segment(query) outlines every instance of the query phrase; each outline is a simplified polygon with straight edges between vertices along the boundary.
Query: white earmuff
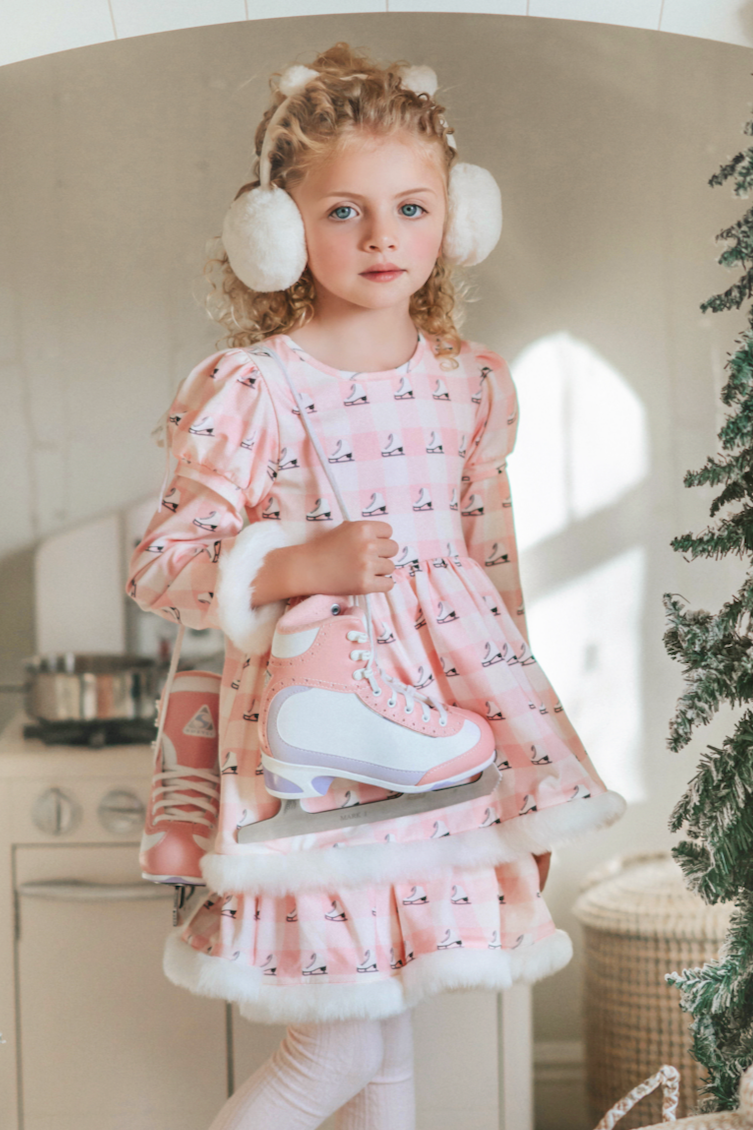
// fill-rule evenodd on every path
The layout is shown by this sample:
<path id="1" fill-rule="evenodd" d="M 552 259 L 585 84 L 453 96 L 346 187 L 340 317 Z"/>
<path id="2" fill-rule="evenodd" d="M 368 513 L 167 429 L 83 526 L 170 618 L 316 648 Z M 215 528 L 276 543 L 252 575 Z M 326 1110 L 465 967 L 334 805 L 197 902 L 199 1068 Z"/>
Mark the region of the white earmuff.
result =
<path id="1" fill-rule="evenodd" d="M 270 183 L 270 153 L 274 130 L 291 97 L 303 90 L 319 73 L 299 64 L 288 68 L 281 77 L 279 88 L 286 97 L 269 121 L 259 161 L 259 187 L 236 198 L 228 210 L 223 223 L 222 240 L 231 268 L 243 283 L 256 292 L 285 291 L 299 279 L 306 265 L 307 253 L 303 220 L 293 198 L 282 189 Z M 502 224 L 501 194 L 492 174 L 478 166 L 460 162 L 451 169 L 449 187 L 449 216 L 443 246 L 445 258 L 453 265 L 471 266 L 479 263 L 489 255 L 499 240 Z M 433 96 L 438 86 L 436 73 L 429 67 L 415 66 L 402 69 L 400 82 L 410 90 Z"/>

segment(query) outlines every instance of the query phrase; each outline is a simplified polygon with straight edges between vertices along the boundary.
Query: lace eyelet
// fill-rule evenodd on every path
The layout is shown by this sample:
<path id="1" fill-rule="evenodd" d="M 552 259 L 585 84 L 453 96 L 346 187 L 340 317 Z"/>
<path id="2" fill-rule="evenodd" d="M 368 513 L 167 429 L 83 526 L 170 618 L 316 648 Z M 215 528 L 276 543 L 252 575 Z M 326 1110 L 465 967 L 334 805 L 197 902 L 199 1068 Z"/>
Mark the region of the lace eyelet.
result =
<path id="1" fill-rule="evenodd" d="M 333 616 L 339 615 L 341 611 L 339 604 L 332 604 L 330 611 Z"/>
<path id="2" fill-rule="evenodd" d="M 372 693 L 374 697 L 380 697 L 382 693 L 381 687 L 376 690 L 372 690 Z"/>
<path id="3" fill-rule="evenodd" d="M 447 723 L 447 719 L 443 720 L 440 719 L 439 724 L 442 728 L 446 727 Z"/>
<path id="4" fill-rule="evenodd" d="M 412 706 L 409 710 L 407 706 L 406 706 L 404 710 L 404 713 L 410 715 L 414 714 L 413 713 L 413 708 Z"/>
<path id="5" fill-rule="evenodd" d="M 397 703 L 397 699 L 393 697 L 391 697 L 388 701 L 387 705 L 390 707 L 394 707 Z"/>

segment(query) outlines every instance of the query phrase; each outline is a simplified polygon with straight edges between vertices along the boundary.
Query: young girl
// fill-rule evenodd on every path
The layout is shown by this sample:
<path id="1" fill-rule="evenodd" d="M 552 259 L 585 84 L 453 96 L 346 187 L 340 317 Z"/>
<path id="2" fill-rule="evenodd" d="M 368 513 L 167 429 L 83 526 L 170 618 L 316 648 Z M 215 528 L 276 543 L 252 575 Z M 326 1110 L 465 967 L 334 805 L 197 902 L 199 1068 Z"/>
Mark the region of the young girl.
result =
<path id="1" fill-rule="evenodd" d="M 495 353 L 457 336 L 450 262 L 477 262 L 495 241 L 495 199 L 481 170 L 457 165 L 454 144 L 429 68 L 380 67 L 339 43 L 307 67 L 285 71 L 256 135 L 257 180 L 241 189 L 225 224 L 219 310 L 231 347 L 201 362 L 181 388 L 169 413 L 170 442 L 178 470 L 134 557 L 129 591 L 142 607 L 195 628 L 219 625 L 227 636 L 220 719 L 221 800 L 215 833 L 201 864 L 210 895 L 168 942 L 165 967 L 169 978 L 195 992 L 237 1001 L 247 1019 L 290 1024 L 280 1050 L 227 1102 L 211 1130 L 301 1130 L 318 1126 L 337 1109 L 339 1130 L 407 1130 L 414 1126 L 409 1009 L 425 995 L 455 988 L 502 988 L 553 973 L 570 959 L 570 939 L 555 928 L 541 895 L 551 847 L 581 831 L 610 823 L 622 812 L 621 798 L 606 791 L 528 648 L 505 464 L 517 426 L 516 398 L 507 367 Z M 430 824 L 409 817 L 357 827 L 346 844 L 337 833 L 245 844 L 239 830 L 274 816 L 280 805 L 265 789 L 259 750 L 258 717 L 274 624 L 290 598 L 333 593 L 341 599 L 369 593 L 380 671 L 404 687 L 401 708 L 426 687 L 435 699 L 481 714 L 493 729 L 500 781 L 493 794 L 436 811 Z M 384 789 L 337 779 L 316 809 L 385 798 Z M 302 412 L 319 439 L 353 520 L 342 522 L 329 483 L 303 428 Z M 276 353 L 294 380 L 297 403 L 276 361 L 250 351 L 261 342 Z"/>

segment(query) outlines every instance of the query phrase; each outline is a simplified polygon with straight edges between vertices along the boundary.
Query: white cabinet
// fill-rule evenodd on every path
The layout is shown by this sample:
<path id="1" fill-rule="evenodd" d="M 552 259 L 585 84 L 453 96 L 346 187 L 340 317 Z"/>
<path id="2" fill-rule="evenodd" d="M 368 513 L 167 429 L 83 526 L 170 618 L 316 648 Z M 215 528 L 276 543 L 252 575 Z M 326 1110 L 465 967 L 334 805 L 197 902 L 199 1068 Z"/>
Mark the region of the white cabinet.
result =
<path id="1" fill-rule="evenodd" d="M 222 1002 L 194 997 L 169 983 L 162 973 L 162 947 L 170 924 L 171 902 L 144 897 L 134 846 L 53 846 L 18 847 L 15 853 L 18 929 L 17 956 L 22 1126 L 29 1130 L 206 1130 L 226 1096 L 225 1008 Z M 67 887 L 59 880 L 72 878 L 75 884 Z"/>

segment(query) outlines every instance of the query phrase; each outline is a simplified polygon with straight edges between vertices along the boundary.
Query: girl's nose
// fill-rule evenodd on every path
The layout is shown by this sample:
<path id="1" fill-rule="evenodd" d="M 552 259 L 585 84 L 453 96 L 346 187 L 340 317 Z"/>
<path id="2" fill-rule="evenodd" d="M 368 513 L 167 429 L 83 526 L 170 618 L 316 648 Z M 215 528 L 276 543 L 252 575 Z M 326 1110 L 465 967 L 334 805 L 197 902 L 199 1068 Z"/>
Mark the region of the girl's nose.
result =
<path id="1" fill-rule="evenodd" d="M 397 236 L 395 231 L 388 225 L 381 225 L 372 229 L 366 236 L 366 246 L 369 250 L 382 251 L 397 247 Z"/>

